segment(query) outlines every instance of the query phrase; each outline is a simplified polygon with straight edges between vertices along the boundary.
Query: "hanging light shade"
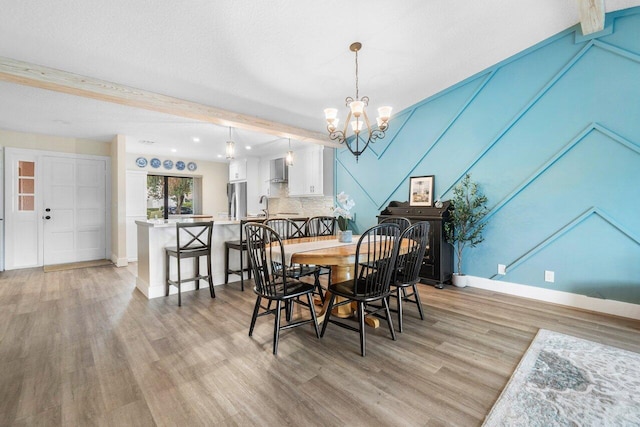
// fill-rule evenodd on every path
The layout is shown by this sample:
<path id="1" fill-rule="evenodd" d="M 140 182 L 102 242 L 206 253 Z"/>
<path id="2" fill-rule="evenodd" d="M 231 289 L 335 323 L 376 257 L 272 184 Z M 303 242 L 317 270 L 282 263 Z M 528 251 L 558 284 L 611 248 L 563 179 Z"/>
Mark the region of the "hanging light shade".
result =
<path id="1" fill-rule="evenodd" d="M 285 161 L 287 166 L 293 166 L 294 162 L 294 157 L 293 152 L 291 149 L 291 142 L 289 138 L 289 149 L 286 155 Z"/>
<path id="2" fill-rule="evenodd" d="M 226 143 L 226 147 L 225 151 L 226 155 L 226 159 L 234 159 L 235 155 L 235 143 L 231 138 L 231 127 L 229 127 L 229 139 Z"/>
<path id="3" fill-rule="evenodd" d="M 337 116 L 338 110 L 335 108 L 328 108 L 324 109 L 326 123 L 330 138 L 346 145 L 350 152 L 355 156 L 357 161 L 359 156 L 365 151 L 369 144 L 383 138 L 389 126 L 389 122 L 391 115 L 392 107 L 386 106 L 378 108 L 378 116 L 376 119 L 377 128 L 372 128 L 366 111 L 369 101 L 367 96 L 359 98 L 358 63 L 358 52 L 362 47 L 362 43 L 355 42 L 350 45 L 350 50 L 355 53 L 355 84 L 356 94 L 355 99 L 351 97 L 347 97 L 345 101 L 349 111 L 342 130 L 338 128 L 339 120 Z M 353 135 L 346 134 L 350 128 Z"/>

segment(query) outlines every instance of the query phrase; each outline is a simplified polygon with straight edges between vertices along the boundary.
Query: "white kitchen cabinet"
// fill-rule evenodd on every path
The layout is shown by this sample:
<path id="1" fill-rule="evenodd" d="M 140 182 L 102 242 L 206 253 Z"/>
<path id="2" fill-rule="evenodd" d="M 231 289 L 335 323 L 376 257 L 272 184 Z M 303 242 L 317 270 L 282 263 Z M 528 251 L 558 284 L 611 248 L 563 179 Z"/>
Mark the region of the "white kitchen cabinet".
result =
<path id="1" fill-rule="evenodd" d="M 320 146 L 315 146 L 294 152 L 294 165 L 289 167 L 289 177 L 288 181 L 290 197 L 331 195 L 333 191 L 333 149 Z"/>
<path id="2" fill-rule="evenodd" d="M 247 159 L 238 159 L 232 160 L 229 164 L 229 182 L 242 181 L 247 180 Z"/>

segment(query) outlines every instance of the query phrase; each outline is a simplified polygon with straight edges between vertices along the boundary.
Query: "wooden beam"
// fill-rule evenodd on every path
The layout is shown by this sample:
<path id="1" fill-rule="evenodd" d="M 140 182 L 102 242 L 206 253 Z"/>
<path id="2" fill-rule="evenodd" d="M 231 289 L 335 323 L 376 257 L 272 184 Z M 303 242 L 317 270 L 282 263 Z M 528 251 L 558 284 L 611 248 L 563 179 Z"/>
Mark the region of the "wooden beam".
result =
<path id="1" fill-rule="evenodd" d="M 579 9 L 581 27 L 583 35 L 591 34 L 603 30 L 605 21 L 605 9 L 604 0 L 577 0 Z"/>
<path id="2" fill-rule="evenodd" d="M 184 100 L 71 73 L 7 58 L 0 57 L 0 80 L 69 94 L 143 109 L 235 128 L 248 130 L 301 141 L 335 147 L 340 146 L 330 140 L 326 134 L 295 127 L 263 119 Z"/>

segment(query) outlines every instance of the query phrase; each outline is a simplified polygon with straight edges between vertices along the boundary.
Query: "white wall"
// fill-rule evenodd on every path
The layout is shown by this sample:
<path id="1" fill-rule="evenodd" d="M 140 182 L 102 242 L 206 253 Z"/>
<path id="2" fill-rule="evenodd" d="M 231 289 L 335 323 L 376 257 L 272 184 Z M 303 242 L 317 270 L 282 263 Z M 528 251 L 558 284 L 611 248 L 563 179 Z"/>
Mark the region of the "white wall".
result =
<path id="1" fill-rule="evenodd" d="M 218 213 L 227 213 L 227 194 L 226 185 L 228 181 L 228 164 L 224 163 L 182 158 L 166 158 L 158 156 L 161 161 L 169 159 L 174 162 L 181 160 L 186 163 L 195 162 L 197 166 L 196 170 L 192 172 L 187 170 L 179 171 L 175 169 L 167 170 L 161 167 L 156 169 L 151 167 L 148 163 L 146 167 L 141 168 L 136 165 L 136 159 L 141 156 L 150 161 L 150 156 L 141 154 L 127 153 L 126 158 L 126 170 L 146 171 L 150 174 L 170 175 L 174 176 L 197 177 L 202 177 L 202 205 L 203 207 L 202 214 L 209 214 L 214 216 L 214 220 Z"/>

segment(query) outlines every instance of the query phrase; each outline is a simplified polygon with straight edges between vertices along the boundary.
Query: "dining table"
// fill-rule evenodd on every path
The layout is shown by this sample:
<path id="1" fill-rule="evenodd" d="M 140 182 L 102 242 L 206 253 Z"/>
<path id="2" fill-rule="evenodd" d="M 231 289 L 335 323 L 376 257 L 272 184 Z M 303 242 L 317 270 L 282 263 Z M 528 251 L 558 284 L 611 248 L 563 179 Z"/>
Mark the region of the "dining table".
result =
<path id="1" fill-rule="evenodd" d="M 331 283 L 337 283 L 353 279 L 355 272 L 355 259 L 357 247 L 357 242 L 360 236 L 354 234 L 352 242 L 340 242 L 337 236 L 327 236 L 307 237 L 282 240 L 287 265 L 294 264 L 319 265 L 331 267 Z M 339 306 L 332 311 L 332 315 L 342 318 L 354 317 L 357 307 L 356 303 Z M 328 289 L 317 317 L 319 323 L 323 322 L 329 302 L 331 294 Z M 366 324 L 375 328 L 379 327 L 379 319 L 368 315 L 365 319 Z M 361 248 L 360 259 L 364 262 L 366 255 L 366 251 Z"/>

